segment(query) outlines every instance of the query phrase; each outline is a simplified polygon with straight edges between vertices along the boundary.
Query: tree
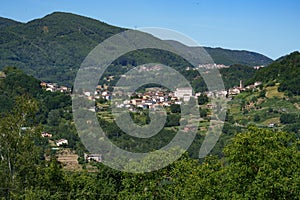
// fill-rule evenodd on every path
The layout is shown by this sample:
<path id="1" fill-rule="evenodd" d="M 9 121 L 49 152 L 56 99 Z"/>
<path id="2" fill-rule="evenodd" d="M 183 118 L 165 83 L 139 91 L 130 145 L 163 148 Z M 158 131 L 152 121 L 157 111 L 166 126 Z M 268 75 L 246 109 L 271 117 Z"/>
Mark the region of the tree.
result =
<path id="1" fill-rule="evenodd" d="M 198 103 L 199 105 L 203 105 L 209 102 L 209 98 L 207 97 L 208 96 L 202 93 L 198 98 Z"/>
<path id="2" fill-rule="evenodd" d="M 207 117 L 208 110 L 206 109 L 200 109 L 202 108 L 199 109 L 200 117 L 205 118 L 203 117 Z"/>
<path id="3" fill-rule="evenodd" d="M 35 184 L 35 179 L 37 170 L 36 165 L 39 161 L 40 150 L 34 145 L 35 138 L 40 137 L 37 135 L 39 131 L 36 127 L 28 127 L 27 121 L 34 116 L 37 106 L 36 102 L 26 97 L 20 97 L 16 99 L 16 105 L 13 111 L 5 116 L 0 121 L 0 172 L 1 170 L 0 177 L 1 188 L 7 188 L 4 190 L 0 190 L 0 197 L 10 199 L 12 192 L 20 193 L 20 189 L 28 187 Z"/>
<path id="4" fill-rule="evenodd" d="M 280 122 L 284 124 L 289 124 L 296 123 L 298 119 L 298 115 L 293 113 L 285 113 L 281 115 L 280 118 Z"/>
<path id="5" fill-rule="evenodd" d="M 171 104 L 170 109 L 172 113 L 180 113 L 181 111 L 180 105 L 176 104 Z"/>
<path id="6" fill-rule="evenodd" d="M 266 94 L 266 90 L 264 89 L 259 92 L 259 96 L 257 97 L 261 98 L 264 98 Z"/>
<path id="7" fill-rule="evenodd" d="M 179 114 L 171 114 L 167 116 L 166 125 L 166 127 L 179 126 L 180 124 L 181 115 Z"/>
<path id="8" fill-rule="evenodd" d="M 59 125 L 60 117 L 61 119 L 60 111 L 58 110 L 51 110 L 48 115 L 48 120 L 47 118 L 48 122 L 48 125 L 53 126 L 57 126 Z"/>
<path id="9" fill-rule="evenodd" d="M 254 122 L 256 122 L 260 121 L 260 116 L 257 114 L 255 114 L 254 116 L 254 120 L 253 118 Z"/>
<path id="10" fill-rule="evenodd" d="M 224 181 L 224 195 L 231 199 L 242 199 L 246 198 L 265 199 L 294 199 L 300 196 L 300 168 L 300 153 L 296 146 L 300 144 L 299 143 L 294 134 L 283 132 L 276 132 L 266 129 L 259 129 L 255 127 L 249 127 L 246 133 L 237 134 L 230 144 L 224 150 L 228 165 L 225 169 L 223 183 Z"/>

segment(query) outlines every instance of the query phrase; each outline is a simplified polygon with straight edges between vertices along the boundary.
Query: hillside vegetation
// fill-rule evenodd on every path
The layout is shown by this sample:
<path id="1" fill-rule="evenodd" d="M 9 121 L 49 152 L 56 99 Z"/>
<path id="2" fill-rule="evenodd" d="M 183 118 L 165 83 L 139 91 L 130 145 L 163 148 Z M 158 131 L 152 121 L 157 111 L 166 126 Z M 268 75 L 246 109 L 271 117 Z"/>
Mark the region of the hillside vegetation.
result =
<path id="1" fill-rule="evenodd" d="M 69 13 L 55 12 L 43 18 L 34 20 L 27 23 L 20 23 L 10 20 L 2 18 L 0 20 L 0 69 L 6 66 L 15 66 L 23 70 L 27 73 L 45 81 L 57 82 L 61 84 L 72 85 L 77 71 L 83 60 L 93 48 L 105 39 L 117 33 L 124 31 L 125 29 L 109 25 L 105 23 L 89 18 Z M 241 64 L 251 66 L 269 64 L 272 60 L 260 54 L 244 51 L 235 51 L 218 48 L 205 48 L 215 61 L 215 62 L 228 65 L 237 64 Z M 153 61 L 160 62 L 172 66 L 172 63 L 182 63 L 181 67 L 186 67 L 188 64 L 183 59 L 166 52 L 150 50 L 138 52 L 121 58 L 114 63 L 115 67 L 113 71 L 118 74 L 118 70 L 122 70 L 121 66 L 133 65 L 133 66 Z"/>
<path id="2" fill-rule="evenodd" d="M 299 88 L 300 82 L 300 53 L 298 52 L 294 52 L 277 60 L 272 63 L 267 67 L 265 68 L 260 68 L 255 75 L 254 80 L 259 80 L 264 82 L 265 83 L 273 84 L 278 83 L 280 84 L 278 90 L 292 93 L 296 95 L 300 95 L 300 86 Z"/>

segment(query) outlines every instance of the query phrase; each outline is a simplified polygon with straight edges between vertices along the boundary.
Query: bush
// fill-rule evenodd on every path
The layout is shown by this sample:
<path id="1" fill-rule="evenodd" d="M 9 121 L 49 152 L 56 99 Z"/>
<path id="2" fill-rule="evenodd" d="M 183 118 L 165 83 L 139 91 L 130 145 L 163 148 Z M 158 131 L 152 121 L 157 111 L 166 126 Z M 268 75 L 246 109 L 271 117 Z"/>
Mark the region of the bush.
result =
<path id="1" fill-rule="evenodd" d="M 289 124 L 296 123 L 298 119 L 299 118 L 297 114 L 291 113 L 285 113 L 286 114 L 282 114 L 280 117 L 280 122 L 283 124 Z"/>

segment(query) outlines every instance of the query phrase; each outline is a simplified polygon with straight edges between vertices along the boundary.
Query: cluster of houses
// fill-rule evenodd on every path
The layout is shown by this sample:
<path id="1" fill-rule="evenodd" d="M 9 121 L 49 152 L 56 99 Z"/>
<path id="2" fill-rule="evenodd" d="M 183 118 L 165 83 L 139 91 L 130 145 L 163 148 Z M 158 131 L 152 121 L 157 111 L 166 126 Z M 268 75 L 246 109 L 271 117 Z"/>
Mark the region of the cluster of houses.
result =
<path id="1" fill-rule="evenodd" d="M 260 86 L 261 84 L 262 86 L 262 82 L 255 82 L 254 84 L 250 85 L 244 87 L 243 82 L 244 81 L 240 80 L 240 85 L 229 89 L 228 91 L 228 95 L 235 95 L 239 94 L 244 91 L 248 90 L 252 90 Z"/>
<path id="2" fill-rule="evenodd" d="M 93 161 L 98 162 L 102 162 L 102 155 L 100 154 L 86 154 L 85 152 L 84 157 L 84 159 L 88 161 L 88 162 Z M 54 140 L 54 144 L 58 147 L 60 147 L 64 145 L 68 145 L 68 140 L 66 139 L 60 139 L 55 141 Z M 41 132 L 41 136 L 44 138 L 52 138 L 53 135 L 47 132 L 43 132 L 42 134 Z M 53 148 L 51 149 L 57 150 L 60 148 Z"/>
<path id="3" fill-rule="evenodd" d="M 42 88 L 43 88 L 47 91 L 53 92 L 57 92 L 58 91 L 64 93 L 71 93 L 71 88 L 69 88 L 65 86 L 58 86 L 58 84 L 56 83 L 51 83 L 41 82 L 40 84 Z"/>
<path id="4" fill-rule="evenodd" d="M 199 97 L 202 93 L 197 93 L 193 94 L 192 88 L 186 87 L 184 88 L 178 88 L 173 92 L 162 91 L 160 88 L 156 88 L 152 91 L 148 91 L 144 93 L 136 93 L 134 98 L 130 100 L 126 100 L 120 104 L 117 105 L 117 107 L 126 107 L 132 110 L 132 105 L 136 107 L 145 108 L 155 109 L 155 107 L 160 106 L 169 106 L 172 104 L 179 104 L 179 105 L 183 102 L 188 102 L 191 98 L 195 98 Z M 227 90 L 211 91 L 204 92 L 204 94 L 210 97 L 224 98 L 239 94 L 244 91 L 254 89 L 261 85 L 263 82 L 256 82 L 252 85 L 244 86 L 242 79 L 239 86 L 231 88 Z M 212 105 L 207 105 L 210 107 Z"/>
<path id="5" fill-rule="evenodd" d="M 60 140 L 56 140 L 55 143 L 56 146 L 59 147 L 63 145 L 68 145 L 68 140 L 66 139 L 58 139 Z M 47 132 L 43 132 L 42 134 L 41 132 L 41 137 L 46 138 L 52 138 L 53 135 Z"/>
<path id="6" fill-rule="evenodd" d="M 187 72 L 188 71 L 193 70 L 197 70 L 201 68 L 202 69 L 216 69 L 214 68 L 218 69 L 225 68 L 229 68 L 229 66 L 222 64 L 202 64 L 195 68 L 191 67 L 186 67 Z"/>
<path id="7" fill-rule="evenodd" d="M 83 96 L 90 100 L 100 99 L 101 98 L 107 100 L 118 99 L 124 95 L 130 96 L 132 98 L 122 101 L 114 101 L 115 107 L 120 108 L 127 108 L 131 111 L 134 111 L 138 108 L 155 110 L 159 107 L 167 107 L 173 104 L 177 104 L 179 105 L 183 102 L 188 102 L 191 98 L 195 98 L 199 97 L 202 93 L 197 93 L 193 94 L 193 89 L 189 87 L 175 88 L 177 89 L 173 92 L 160 88 L 156 87 L 151 88 L 147 88 L 145 92 L 141 93 L 127 94 L 120 92 L 122 90 L 117 90 L 117 92 L 111 92 L 107 90 L 108 86 L 104 87 L 99 85 L 96 89 L 95 92 L 83 91 Z M 252 85 L 244 86 L 242 79 L 239 86 L 234 87 L 227 90 L 213 91 L 208 91 L 203 93 L 209 97 L 217 97 L 221 98 L 233 96 L 239 94 L 244 91 L 256 88 L 262 84 L 262 82 L 256 82 Z M 206 105 L 210 108 L 214 105 Z M 95 111 L 94 107 L 92 111 Z"/>
<path id="8" fill-rule="evenodd" d="M 83 94 L 87 99 L 92 100 L 99 99 L 101 98 L 106 100 L 110 100 L 112 99 L 112 95 L 110 91 L 108 89 L 108 85 L 98 85 L 94 93 L 89 91 L 83 91 Z"/>
<path id="9" fill-rule="evenodd" d="M 197 93 L 194 97 L 193 93 L 192 88 L 186 88 L 177 88 L 175 92 L 169 92 L 160 88 L 148 88 L 146 92 L 142 93 L 135 93 L 130 100 L 125 100 L 121 102 L 114 102 L 116 107 L 119 108 L 127 108 L 132 111 L 133 111 L 137 108 L 141 108 L 154 110 L 159 107 L 166 107 L 171 105 L 172 104 L 179 104 L 179 106 L 182 102 L 186 102 L 190 100 L 190 98 L 195 98 L 195 96 L 201 95 Z M 118 97 L 113 97 L 116 98 Z"/>

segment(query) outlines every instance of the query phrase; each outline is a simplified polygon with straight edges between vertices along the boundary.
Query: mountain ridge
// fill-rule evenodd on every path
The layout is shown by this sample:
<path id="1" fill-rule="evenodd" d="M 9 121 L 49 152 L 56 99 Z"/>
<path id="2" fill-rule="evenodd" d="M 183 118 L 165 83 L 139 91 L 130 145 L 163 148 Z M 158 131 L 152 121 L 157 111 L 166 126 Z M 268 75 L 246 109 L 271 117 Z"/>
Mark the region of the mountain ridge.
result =
<path id="1" fill-rule="evenodd" d="M 61 12 L 54 12 L 42 18 L 37 19 L 24 23 L 4 20 L 0 20 L 0 26 L 2 21 L 7 23 L 0 30 L 0 69 L 6 66 L 15 66 L 23 70 L 27 73 L 43 80 L 57 82 L 63 84 L 71 85 L 73 81 L 81 63 L 91 50 L 101 42 L 111 36 L 126 30 L 124 28 L 113 26 L 92 18 L 81 16 L 76 14 Z M 208 52 L 217 64 L 224 64 L 229 65 L 236 64 L 240 64 L 252 66 L 269 64 L 272 60 L 260 54 L 246 51 L 229 50 L 225 49 L 205 47 L 204 49 Z M 149 56 L 161 56 L 157 52 Z"/>
<path id="2" fill-rule="evenodd" d="M 0 29 L 5 27 L 12 26 L 19 24 L 21 24 L 21 22 L 18 22 L 14 20 L 2 17 L 0 17 Z"/>

